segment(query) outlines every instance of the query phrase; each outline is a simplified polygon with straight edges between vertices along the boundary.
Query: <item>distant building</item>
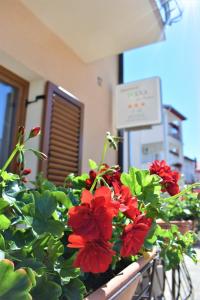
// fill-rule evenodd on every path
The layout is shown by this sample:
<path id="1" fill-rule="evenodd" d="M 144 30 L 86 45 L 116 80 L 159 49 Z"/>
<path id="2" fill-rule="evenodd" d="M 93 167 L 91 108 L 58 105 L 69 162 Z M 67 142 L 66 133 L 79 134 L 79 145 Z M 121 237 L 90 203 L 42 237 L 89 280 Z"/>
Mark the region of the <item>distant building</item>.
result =
<path id="1" fill-rule="evenodd" d="M 195 179 L 196 182 L 200 182 L 200 165 L 199 161 L 196 165 Z"/>
<path id="2" fill-rule="evenodd" d="M 186 156 L 184 156 L 184 160 L 183 171 L 185 182 L 188 184 L 194 183 L 196 180 L 196 159 L 192 159 Z"/>
<path id="3" fill-rule="evenodd" d="M 183 152 L 182 126 L 182 122 L 187 119 L 183 115 L 171 106 L 169 105 L 163 105 L 163 119 L 161 124 L 152 126 L 150 129 L 138 130 L 131 131 L 125 133 L 125 142 L 129 151 L 124 151 L 124 169 L 127 170 L 129 166 L 134 166 L 140 168 L 147 168 L 150 163 L 154 160 L 166 160 L 169 165 L 178 170 L 182 172 L 183 170 L 184 159 Z"/>

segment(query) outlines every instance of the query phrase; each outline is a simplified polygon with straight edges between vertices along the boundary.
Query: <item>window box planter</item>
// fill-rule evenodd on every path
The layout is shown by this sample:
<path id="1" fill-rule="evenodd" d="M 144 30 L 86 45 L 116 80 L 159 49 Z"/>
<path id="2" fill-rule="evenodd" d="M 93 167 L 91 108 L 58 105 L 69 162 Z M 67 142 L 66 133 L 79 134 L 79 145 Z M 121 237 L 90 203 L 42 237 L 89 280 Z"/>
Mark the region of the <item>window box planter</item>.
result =
<path id="1" fill-rule="evenodd" d="M 142 275 L 140 272 L 148 263 L 154 259 L 156 255 L 156 251 L 154 249 L 151 253 L 150 251 L 149 254 L 148 258 L 144 258 L 144 257 L 139 258 L 137 262 L 134 262 L 127 267 L 119 273 L 106 284 L 101 287 L 94 292 L 87 296 L 84 300 L 101 300 L 114 299 L 127 300 L 131 300 L 134 295 L 137 288 L 142 279 Z"/>

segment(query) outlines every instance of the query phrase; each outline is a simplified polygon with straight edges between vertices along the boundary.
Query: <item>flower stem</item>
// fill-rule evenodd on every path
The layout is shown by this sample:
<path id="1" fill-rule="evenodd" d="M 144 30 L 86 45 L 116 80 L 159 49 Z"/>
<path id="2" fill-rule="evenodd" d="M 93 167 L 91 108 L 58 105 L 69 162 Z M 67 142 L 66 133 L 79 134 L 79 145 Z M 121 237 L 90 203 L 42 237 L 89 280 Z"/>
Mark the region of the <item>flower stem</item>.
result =
<path id="1" fill-rule="evenodd" d="M 91 193 L 94 189 L 96 185 L 98 180 L 98 176 L 97 175 L 90 189 L 90 191 Z"/>
<path id="2" fill-rule="evenodd" d="M 105 159 L 105 157 L 108 147 L 108 142 L 106 138 L 105 140 L 103 150 L 100 164 L 99 165 L 98 171 L 99 169 L 100 171 L 100 168 Z"/>
<path id="3" fill-rule="evenodd" d="M 183 195 L 192 189 L 196 187 L 200 186 L 200 183 L 193 183 L 195 184 L 191 184 L 190 186 L 183 190 L 179 193 L 175 195 L 165 199 L 167 201 L 171 201 L 169 200 L 175 199 L 182 195 Z"/>
<path id="4" fill-rule="evenodd" d="M 14 149 L 13 151 L 5 163 L 1 170 L 0 175 L 6 170 L 14 158 L 17 153 L 19 149 L 19 144 L 17 144 Z"/>

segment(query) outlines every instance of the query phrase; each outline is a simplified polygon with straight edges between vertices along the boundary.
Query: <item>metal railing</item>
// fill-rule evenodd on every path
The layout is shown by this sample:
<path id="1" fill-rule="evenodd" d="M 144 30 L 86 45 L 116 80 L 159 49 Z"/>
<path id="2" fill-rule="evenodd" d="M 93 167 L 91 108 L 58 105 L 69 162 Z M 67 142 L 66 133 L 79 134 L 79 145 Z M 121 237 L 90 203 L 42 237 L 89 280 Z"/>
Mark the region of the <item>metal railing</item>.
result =
<path id="1" fill-rule="evenodd" d="M 193 292 L 193 288 L 191 278 L 184 261 L 175 269 L 166 272 L 165 270 L 163 261 L 157 256 L 155 259 L 150 262 L 141 270 L 140 275 L 142 275 L 142 278 L 134 296 L 133 296 L 132 300 L 183 300 L 192 299 Z"/>
<path id="2" fill-rule="evenodd" d="M 183 13 L 183 8 L 180 0 L 156 0 L 157 3 L 160 10 L 163 22 L 166 25 L 171 25 L 181 20 Z"/>

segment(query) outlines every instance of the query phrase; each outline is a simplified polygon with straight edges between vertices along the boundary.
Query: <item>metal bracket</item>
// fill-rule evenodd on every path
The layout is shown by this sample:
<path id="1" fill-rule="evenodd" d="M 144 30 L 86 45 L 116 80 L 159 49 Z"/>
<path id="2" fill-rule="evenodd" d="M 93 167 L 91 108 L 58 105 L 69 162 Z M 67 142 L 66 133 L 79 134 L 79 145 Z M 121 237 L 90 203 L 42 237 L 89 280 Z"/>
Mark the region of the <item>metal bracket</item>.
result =
<path id="1" fill-rule="evenodd" d="M 45 99 L 45 95 L 38 95 L 38 97 L 37 95 L 33 101 L 29 101 L 27 98 L 26 103 L 26 105 L 25 103 L 26 107 L 30 104 L 38 102 L 40 100 Z"/>

